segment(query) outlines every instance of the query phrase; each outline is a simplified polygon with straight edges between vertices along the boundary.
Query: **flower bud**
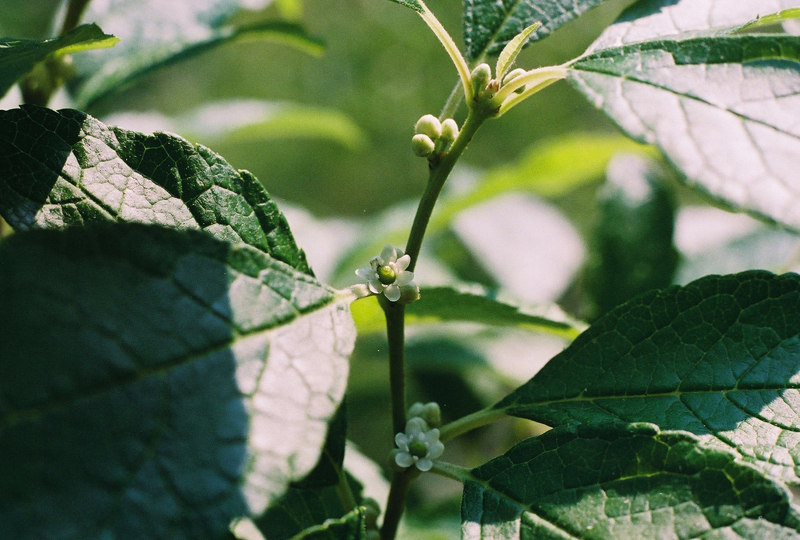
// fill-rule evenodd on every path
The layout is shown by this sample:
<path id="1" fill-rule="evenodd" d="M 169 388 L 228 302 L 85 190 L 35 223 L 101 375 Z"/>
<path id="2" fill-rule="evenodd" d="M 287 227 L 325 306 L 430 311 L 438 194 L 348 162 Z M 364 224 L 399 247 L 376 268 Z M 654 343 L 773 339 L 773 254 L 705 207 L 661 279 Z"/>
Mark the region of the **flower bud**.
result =
<path id="1" fill-rule="evenodd" d="M 442 133 L 442 126 L 438 118 L 430 114 L 426 114 L 418 120 L 415 126 L 415 133 L 426 135 L 434 141 L 440 137 Z"/>
<path id="2" fill-rule="evenodd" d="M 519 68 L 513 70 L 506 75 L 503 80 L 503 85 L 507 84 L 518 77 L 527 73 L 525 69 Z M 515 90 L 515 93 L 519 94 L 524 93 L 525 87 L 524 85 L 519 88 Z"/>
<path id="3" fill-rule="evenodd" d="M 477 97 L 485 90 L 491 78 L 491 69 L 487 63 L 481 63 L 471 72 L 471 78 L 474 90 L 474 95 Z"/>
<path id="4" fill-rule="evenodd" d="M 412 149 L 415 155 L 422 157 L 427 157 L 435 150 L 435 144 L 431 138 L 424 134 L 417 134 L 412 137 Z"/>
<path id="5" fill-rule="evenodd" d="M 381 513 L 379 504 L 374 498 L 364 498 L 361 503 L 365 510 L 364 515 L 365 525 L 367 530 L 377 529 L 377 520 Z"/>
<path id="6" fill-rule="evenodd" d="M 442 122 L 441 136 L 440 140 L 448 144 L 452 143 L 457 137 L 459 133 L 459 129 L 457 123 L 452 118 L 448 118 Z"/>
<path id="7" fill-rule="evenodd" d="M 437 402 L 431 402 L 424 405 L 424 408 L 421 416 L 431 428 L 438 428 L 441 424 L 441 411 Z"/>

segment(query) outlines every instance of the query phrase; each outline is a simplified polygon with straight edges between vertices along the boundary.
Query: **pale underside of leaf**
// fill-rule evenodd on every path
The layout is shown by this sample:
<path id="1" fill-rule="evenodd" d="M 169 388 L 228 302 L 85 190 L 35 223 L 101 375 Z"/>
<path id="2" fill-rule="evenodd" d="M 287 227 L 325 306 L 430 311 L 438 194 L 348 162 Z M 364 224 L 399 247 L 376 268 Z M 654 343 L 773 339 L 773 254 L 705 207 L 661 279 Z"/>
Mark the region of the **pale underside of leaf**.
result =
<path id="1" fill-rule="evenodd" d="M 503 411 L 552 425 L 606 420 L 651 422 L 665 429 L 687 430 L 712 444 L 733 448 L 763 470 L 794 484 L 800 477 L 800 280 L 796 274 L 777 276 L 764 272 L 748 272 L 730 276 L 709 276 L 684 287 L 649 293 L 618 307 L 596 323 L 524 385 L 495 406 Z"/>
<path id="2" fill-rule="evenodd" d="M 134 225 L 20 233 L 1 245 L 0 298 L 4 306 L 0 392 L 0 477 L 0 537 L 22 540 L 55 537 L 67 540 L 126 539 L 220 538 L 233 517 L 259 514 L 282 494 L 290 482 L 300 479 L 316 465 L 330 420 L 343 397 L 348 371 L 347 361 L 355 336 L 347 301 L 319 282 L 248 246 L 232 247 L 199 232 L 166 230 Z"/>
<path id="3" fill-rule="evenodd" d="M 589 52 L 686 33 L 703 32 L 715 29 L 735 28 L 746 24 L 758 18 L 792 8 L 800 7 L 800 0 L 652 0 L 647 0 L 636 3 L 623 13 L 617 21 L 606 29 L 590 47 Z"/>
<path id="4" fill-rule="evenodd" d="M 542 24 L 526 41 L 534 41 L 542 39 L 561 26 L 603 2 L 602 0 L 464 0 L 464 36 L 466 47 L 466 56 L 468 61 L 475 61 L 486 56 L 498 55 L 508 43 L 527 28 L 537 22 Z"/>
<path id="5" fill-rule="evenodd" d="M 741 37 L 654 42 L 604 51 L 577 62 L 567 76 L 573 84 L 618 124 L 627 134 L 640 141 L 657 145 L 686 178 L 687 183 L 736 209 L 743 210 L 800 230 L 800 182 L 796 173 L 800 164 L 800 64 L 796 59 L 800 48 L 796 38 Z M 728 62 L 713 57 L 719 43 L 741 49 Z"/>
<path id="6" fill-rule="evenodd" d="M 162 133 L 147 135 L 106 126 L 85 113 L 69 110 L 57 111 L 24 105 L 22 109 L 0 112 L 0 213 L 15 229 L 49 229 L 107 221 L 136 222 L 177 228 L 202 229 L 225 241 L 247 243 L 304 272 L 310 272 L 304 253 L 296 245 L 284 217 L 258 180 L 246 171 L 236 171 L 218 155 L 201 145 L 193 145 L 178 136 Z"/>
<path id="7" fill-rule="evenodd" d="M 554 430 L 537 438 L 524 441 L 501 456 L 471 471 L 466 481 L 462 506 L 462 535 L 463 539 L 530 540 L 538 539 L 587 540 L 689 538 L 736 538 L 756 540 L 763 538 L 800 538 L 800 516 L 790 504 L 788 494 L 782 486 L 762 477 L 747 465 L 735 462 L 736 454 L 702 446 L 694 437 L 683 432 L 662 432 L 640 424 L 624 427 L 614 425 Z"/>

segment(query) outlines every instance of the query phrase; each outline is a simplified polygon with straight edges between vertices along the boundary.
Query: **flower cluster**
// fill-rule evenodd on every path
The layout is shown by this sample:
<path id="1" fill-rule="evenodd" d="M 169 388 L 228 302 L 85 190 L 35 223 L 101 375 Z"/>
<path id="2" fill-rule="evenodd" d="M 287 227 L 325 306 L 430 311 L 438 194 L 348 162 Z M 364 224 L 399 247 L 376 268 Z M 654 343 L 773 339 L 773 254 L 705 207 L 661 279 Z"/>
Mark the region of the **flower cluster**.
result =
<path id="1" fill-rule="evenodd" d="M 414 465 L 422 472 L 428 471 L 432 468 L 434 460 L 441 456 L 444 450 L 444 445 L 439 439 L 439 430 L 435 428 L 430 428 L 425 420 L 420 417 L 414 417 L 407 421 L 405 432 L 397 433 L 395 437 L 395 442 L 398 448 L 394 450 L 394 461 L 399 467 L 406 468 Z"/>
<path id="2" fill-rule="evenodd" d="M 415 125 L 415 134 L 412 138 L 412 149 L 417 156 L 432 159 L 447 151 L 458 136 L 459 132 L 458 124 L 451 117 L 441 122 L 435 116 L 428 114 L 420 118 Z"/>
<path id="3" fill-rule="evenodd" d="M 415 274 L 407 269 L 411 261 L 410 256 L 390 245 L 386 245 L 379 256 L 373 257 L 370 262 L 370 266 L 356 270 L 356 275 L 366 282 L 370 291 L 375 294 L 384 294 L 387 299 L 393 302 L 400 300 L 404 303 L 410 303 L 419 298 L 419 288 L 413 281 Z"/>

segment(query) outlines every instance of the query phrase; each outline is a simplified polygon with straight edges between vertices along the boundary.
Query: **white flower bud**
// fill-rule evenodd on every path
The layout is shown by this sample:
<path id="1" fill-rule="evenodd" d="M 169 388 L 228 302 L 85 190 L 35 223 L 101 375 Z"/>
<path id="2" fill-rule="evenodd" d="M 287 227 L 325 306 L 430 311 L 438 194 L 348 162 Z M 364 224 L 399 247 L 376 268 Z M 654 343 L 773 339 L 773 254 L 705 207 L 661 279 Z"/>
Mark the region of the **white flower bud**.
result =
<path id="1" fill-rule="evenodd" d="M 422 157 L 427 157 L 432 154 L 435 148 L 435 144 L 429 136 L 424 134 L 417 134 L 412 137 L 412 149 L 415 155 Z"/>
<path id="2" fill-rule="evenodd" d="M 482 93 L 486 88 L 492 76 L 491 69 L 488 64 L 482 63 L 475 67 L 471 74 L 471 78 L 474 90 L 474 94 L 476 97 Z"/>
<path id="3" fill-rule="evenodd" d="M 442 122 L 441 139 L 444 142 L 448 143 L 452 143 L 457 137 L 459 133 L 459 129 L 457 123 L 452 118 L 448 118 Z"/>
<path id="4" fill-rule="evenodd" d="M 415 133 L 426 135 L 434 141 L 440 137 L 442 133 L 442 125 L 437 117 L 427 113 L 418 120 L 415 126 Z"/>

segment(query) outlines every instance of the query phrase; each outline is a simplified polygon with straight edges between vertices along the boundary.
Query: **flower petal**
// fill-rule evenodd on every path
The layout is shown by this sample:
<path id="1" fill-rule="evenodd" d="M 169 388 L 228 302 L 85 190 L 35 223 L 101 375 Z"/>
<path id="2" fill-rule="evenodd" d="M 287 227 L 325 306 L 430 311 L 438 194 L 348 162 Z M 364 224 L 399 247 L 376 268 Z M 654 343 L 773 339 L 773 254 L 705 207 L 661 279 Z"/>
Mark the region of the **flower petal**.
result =
<path id="1" fill-rule="evenodd" d="M 406 428 L 406 434 L 409 438 L 413 438 L 417 440 L 422 440 L 424 443 L 424 433 L 428 430 L 428 426 L 424 419 L 420 417 L 414 417 L 407 421 Z"/>
<path id="2" fill-rule="evenodd" d="M 395 262 L 397 257 L 395 248 L 388 243 L 383 249 L 379 257 L 383 260 L 382 264 L 386 264 Z"/>
<path id="3" fill-rule="evenodd" d="M 375 294 L 381 294 L 383 291 L 383 285 L 379 280 L 375 279 L 376 280 L 370 280 L 368 284 L 368 286 L 371 292 Z"/>
<path id="4" fill-rule="evenodd" d="M 407 452 L 409 448 L 409 443 L 411 442 L 408 436 L 404 433 L 400 432 L 395 435 L 395 442 L 398 447 L 402 450 Z"/>
<path id="5" fill-rule="evenodd" d="M 410 467 L 415 462 L 414 457 L 410 453 L 404 452 L 400 452 L 395 455 L 395 461 L 398 466 L 403 467 Z"/>
<path id="6" fill-rule="evenodd" d="M 414 272 L 403 271 L 405 272 L 399 273 L 399 274 L 395 281 L 395 283 L 402 287 L 412 283 L 414 276 Z"/>
<path id="7" fill-rule="evenodd" d="M 444 444 L 438 440 L 428 446 L 428 454 L 425 456 L 432 459 L 436 459 L 440 457 L 444 450 Z"/>
<path id="8" fill-rule="evenodd" d="M 419 470 L 424 472 L 429 471 L 432 467 L 433 463 L 431 459 L 426 457 L 419 459 L 416 463 L 416 465 Z"/>
<path id="9" fill-rule="evenodd" d="M 360 278 L 366 281 L 371 281 L 369 280 L 377 279 L 377 273 L 371 268 L 367 267 L 365 268 L 360 268 L 355 271 L 356 275 Z"/>
<path id="10" fill-rule="evenodd" d="M 411 260 L 409 255 L 406 254 L 399 258 L 395 264 L 397 269 L 404 271 L 409 265 Z"/>
<path id="11" fill-rule="evenodd" d="M 401 291 L 399 286 L 397 283 L 393 283 L 385 288 L 384 293 L 387 299 L 393 302 L 395 302 L 399 299 L 401 295 Z"/>

